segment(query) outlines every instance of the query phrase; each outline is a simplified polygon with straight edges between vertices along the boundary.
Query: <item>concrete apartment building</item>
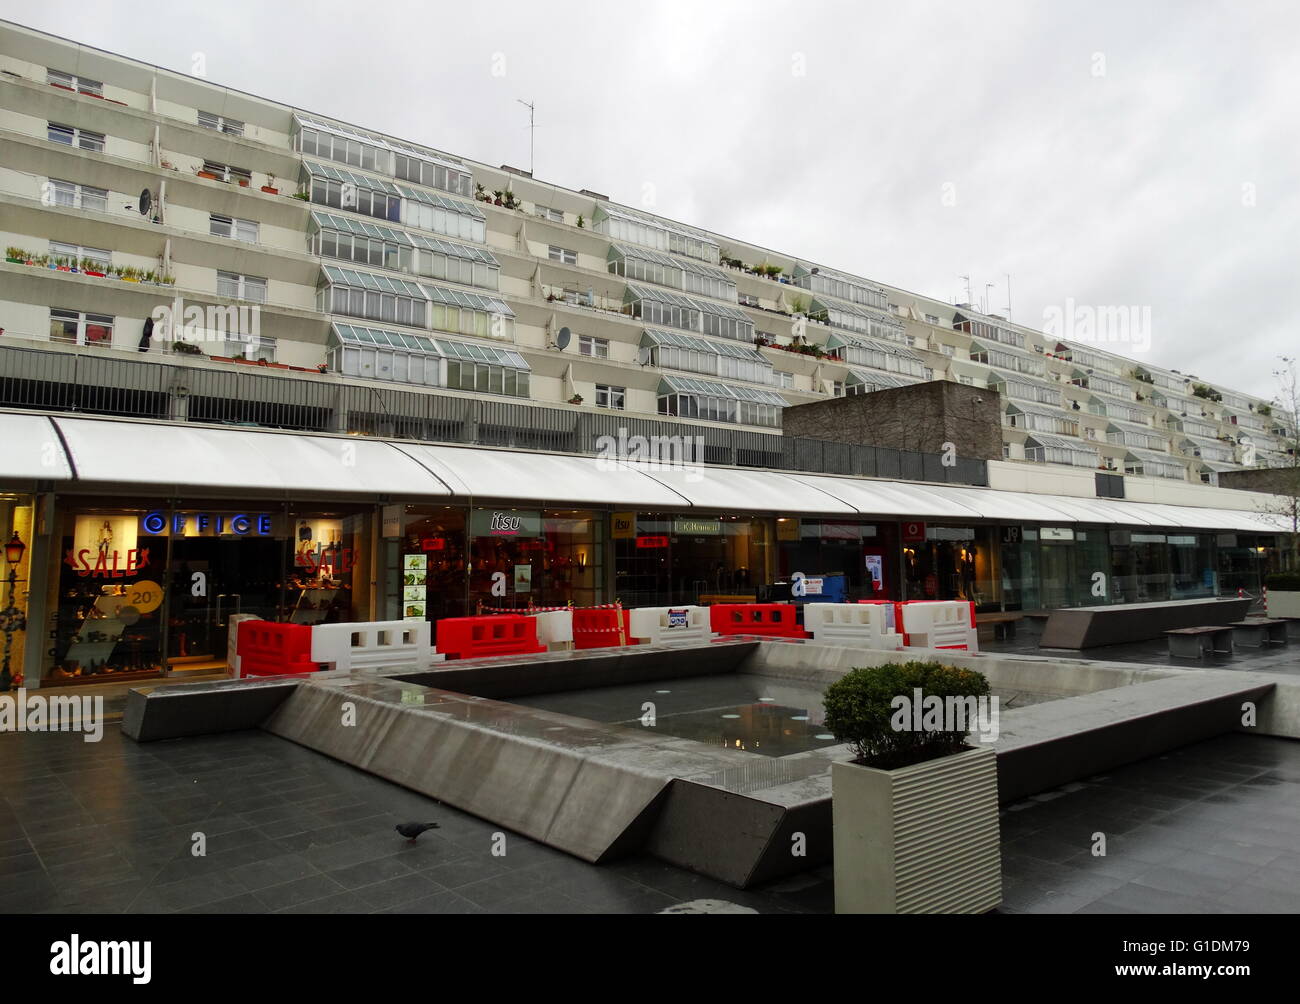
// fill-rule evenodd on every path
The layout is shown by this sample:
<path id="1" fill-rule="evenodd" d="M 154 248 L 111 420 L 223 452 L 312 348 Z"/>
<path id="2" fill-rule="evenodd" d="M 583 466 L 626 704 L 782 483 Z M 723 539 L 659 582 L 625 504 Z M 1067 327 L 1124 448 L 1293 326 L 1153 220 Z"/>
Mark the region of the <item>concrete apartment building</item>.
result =
<path id="1" fill-rule="evenodd" d="M 1087 574 L 1100 562 L 1133 584 L 1102 601 L 1204 593 L 1257 584 L 1278 549 L 1279 525 L 1262 516 L 1261 495 L 1216 487 L 1221 471 L 1285 464 L 1292 430 L 1262 399 L 755 245 L 430 147 L 3 22 L 0 26 L 0 374 L 0 418 L 31 459 L 0 470 L 1 529 L 33 544 L 21 563 L 33 599 L 28 614 L 63 640 L 26 660 L 31 679 L 93 668 L 148 673 L 161 662 L 214 656 L 231 602 L 269 617 L 447 617 L 502 598 L 488 572 L 522 568 L 530 548 L 478 545 L 496 511 L 509 507 L 536 546 L 537 602 L 670 602 L 755 594 L 799 570 L 847 575 L 850 591 L 963 596 L 993 609 L 1091 602 Z M 800 420 L 801 438 L 781 435 L 784 410 L 936 381 L 978 389 L 999 432 L 951 467 L 931 442 L 834 444 Z M 98 558 L 111 554 L 134 573 L 147 536 L 167 607 L 180 570 L 227 568 L 226 606 L 168 620 L 160 638 L 68 656 L 69 645 L 88 646 L 67 577 L 95 580 Z M 592 453 L 621 434 L 698 440 L 708 486 L 587 479 Z M 354 436 L 355 471 L 313 470 L 320 483 L 294 481 L 296 450 Z M 411 549 L 434 556 L 445 578 L 421 600 L 402 594 L 400 572 Z M 897 479 L 891 503 L 835 496 L 842 475 Z M 979 487 L 923 491 L 907 480 Z M 932 524 L 911 541 L 903 528 L 919 518 Z M 396 442 L 432 444 L 380 456 Z M 485 481 L 491 460 L 511 474 Z"/>

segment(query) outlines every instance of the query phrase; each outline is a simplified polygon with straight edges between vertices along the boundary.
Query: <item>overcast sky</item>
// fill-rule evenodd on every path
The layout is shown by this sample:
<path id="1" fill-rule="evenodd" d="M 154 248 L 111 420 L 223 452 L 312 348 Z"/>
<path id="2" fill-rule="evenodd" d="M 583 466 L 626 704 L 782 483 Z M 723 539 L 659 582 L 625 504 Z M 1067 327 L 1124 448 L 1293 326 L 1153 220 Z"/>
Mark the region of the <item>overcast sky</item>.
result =
<path id="1" fill-rule="evenodd" d="M 965 300 L 965 274 L 976 301 L 1004 313 L 1010 273 L 1012 319 L 1041 329 L 1052 306 L 1150 308 L 1150 329 L 1104 347 L 1265 397 L 1275 396 L 1277 356 L 1300 349 L 1294 299 L 1300 270 L 1300 58 L 1300 4 L 1111 2 L 971 3 L 569 2 L 273 4 L 238 0 L 152 4 L 51 0 L 25 6 L 3 0 L 6 18 L 185 73 L 202 51 L 208 79 L 494 164 L 529 165 L 526 99 L 537 104 L 536 177 L 575 189 L 589 188 L 628 204 L 950 302 Z"/>

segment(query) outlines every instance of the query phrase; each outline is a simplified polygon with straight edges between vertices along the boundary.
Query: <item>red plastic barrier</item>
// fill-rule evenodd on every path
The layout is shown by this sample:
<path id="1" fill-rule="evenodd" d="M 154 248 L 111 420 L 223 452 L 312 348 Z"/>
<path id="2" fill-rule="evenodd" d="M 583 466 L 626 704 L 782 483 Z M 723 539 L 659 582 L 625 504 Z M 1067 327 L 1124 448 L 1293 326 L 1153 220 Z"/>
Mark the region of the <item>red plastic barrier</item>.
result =
<path id="1" fill-rule="evenodd" d="M 292 675 L 318 671 L 321 667 L 310 659 L 311 625 L 251 620 L 240 623 L 237 639 L 237 653 L 239 657 L 242 675 L 246 677 Z"/>
<path id="2" fill-rule="evenodd" d="M 533 617 L 521 614 L 497 614 L 474 617 L 440 619 L 436 625 L 436 650 L 451 659 L 467 659 L 491 656 L 531 654 L 545 652 L 547 647 L 537 641 L 537 622 Z"/>
<path id="3" fill-rule="evenodd" d="M 804 638 L 812 637 L 797 622 L 797 606 L 790 604 L 765 603 L 761 604 L 715 604 L 710 607 L 711 630 L 721 635 L 755 635 L 775 637 Z"/>
<path id="4" fill-rule="evenodd" d="M 579 650 L 606 647 L 617 647 L 636 644 L 630 636 L 630 611 L 619 607 L 602 607 L 598 608 L 574 608 L 573 613 L 573 629 L 574 649 Z"/>

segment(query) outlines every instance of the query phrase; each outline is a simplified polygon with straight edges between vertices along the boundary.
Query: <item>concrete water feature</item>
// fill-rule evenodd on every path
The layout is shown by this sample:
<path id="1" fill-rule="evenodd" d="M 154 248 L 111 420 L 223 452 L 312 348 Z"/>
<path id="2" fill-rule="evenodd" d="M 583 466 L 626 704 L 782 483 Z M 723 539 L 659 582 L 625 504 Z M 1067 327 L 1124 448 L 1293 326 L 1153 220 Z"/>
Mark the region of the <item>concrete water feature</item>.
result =
<path id="1" fill-rule="evenodd" d="M 742 888 L 830 860 L 830 763 L 853 757 L 849 747 L 819 738 L 820 691 L 853 666 L 934 656 L 986 673 L 994 692 L 1008 701 L 997 742 L 1002 802 L 1239 727 L 1242 702 L 1259 703 L 1259 732 L 1300 736 L 1300 681 L 1254 673 L 1166 669 L 1038 657 L 871 651 L 792 642 L 727 639 L 688 649 L 650 646 L 446 663 L 423 671 L 395 670 L 260 681 L 234 681 L 133 691 L 124 720 L 124 732 L 140 740 L 258 727 L 597 864 L 637 849 Z M 774 751 L 751 748 L 769 705 L 806 713 L 808 724 Z M 653 725 L 640 719 L 644 695 L 655 704 Z M 726 731 L 750 713 L 744 736 Z M 675 705 L 672 690 L 688 698 Z"/>

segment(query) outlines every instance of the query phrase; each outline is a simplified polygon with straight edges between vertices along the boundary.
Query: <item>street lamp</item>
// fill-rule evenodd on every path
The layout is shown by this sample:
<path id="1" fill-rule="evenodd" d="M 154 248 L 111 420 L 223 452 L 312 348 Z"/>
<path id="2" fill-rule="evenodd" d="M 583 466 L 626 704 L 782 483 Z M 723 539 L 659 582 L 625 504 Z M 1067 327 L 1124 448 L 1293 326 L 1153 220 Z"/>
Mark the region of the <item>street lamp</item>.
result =
<path id="1" fill-rule="evenodd" d="M 25 614 L 15 606 L 15 592 L 17 581 L 17 567 L 21 561 L 27 547 L 15 530 L 11 539 L 5 546 L 5 558 L 9 566 L 7 600 L 5 608 L 0 611 L 0 629 L 4 634 L 3 662 L 0 666 L 0 692 L 8 692 L 11 688 L 13 680 L 10 670 L 10 661 L 13 632 L 26 629 Z"/>

